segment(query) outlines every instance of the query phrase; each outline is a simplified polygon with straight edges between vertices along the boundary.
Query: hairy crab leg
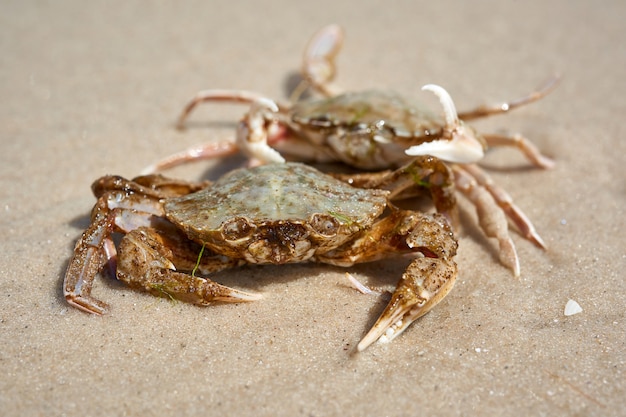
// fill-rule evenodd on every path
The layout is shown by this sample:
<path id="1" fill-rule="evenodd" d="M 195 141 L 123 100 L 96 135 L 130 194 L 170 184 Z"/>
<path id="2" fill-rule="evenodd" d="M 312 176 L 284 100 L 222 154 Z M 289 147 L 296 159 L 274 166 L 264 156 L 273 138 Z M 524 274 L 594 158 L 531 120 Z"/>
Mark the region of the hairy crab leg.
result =
<path id="1" fill-rule="evenodd" d="M 546 249 L 545 243 L 530 220 L 521 209 L 514 204 L 512 197 L 501 188 L 496 185 L 486 172 L 476 165 L 466 165 L 461 168 L 457 166 L 453 168 L 457 174 L 459 170 L 463 170 L 469 174 L 477 183 L 488 191 L 494 199 L 498 206 L 502 209 L 515 225 L 518 229 L 523 237 L 530 241 L 538 247 L 542 249 Z"/>
<path id="2" fill-rule="evenodd" d="M 459 113 L 459 118 L 463 120 L 470 120 L 508 112 L 514 109 L 537 101 L 549 94 L 558 84 L 561 78 L 561 75 L 556 74 L 551 77 L 536 90 L 525 96 L 508 102 L 490 106 L 480 106 L 472 110 Z"/>
<path id="3" fill-rule="evenodd" d="M 74 254 L 69 263 L 64 279 L 63 287 L 65 300 L 71 305 L 83 311 L 99 315 L 105 314 L 109 308 L 107 304 L 91 296 L 91 292 L 95 275 L 107 262 L 106 255 L 102 248 L 104 236 L 109 235 L 110 221 L 109 216 L 101 216 L 94 221 L 77 242 L 74 250 Z"/>
<path id="4" fill-rule="evenodd" d="M 520 265 L 519 260 L 515 246 L 508 232 L 508 224 L 503 211 L 497 204 L 490 192 L 477 182 L 475 178 L 470 174 L 462 166 L 456 165 L 453 168 L 455 175 L 455 180 L 457 187 L 472 203 L 476 207 L 479 223 L 486 236 L 496 238 L 499 244 L 499 253 L 500 261 L 506 266 L 513 271 L 514 277 L 519 277 L 520 273 Z"/>

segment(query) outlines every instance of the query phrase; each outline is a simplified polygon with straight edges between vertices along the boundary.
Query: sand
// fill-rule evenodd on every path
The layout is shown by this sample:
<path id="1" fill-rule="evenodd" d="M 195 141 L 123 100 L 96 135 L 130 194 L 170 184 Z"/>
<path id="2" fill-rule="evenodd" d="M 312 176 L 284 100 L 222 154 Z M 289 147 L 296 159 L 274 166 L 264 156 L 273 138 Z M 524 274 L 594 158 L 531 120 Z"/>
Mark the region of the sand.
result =
<path id="1" fill-rule="evenodd" d="M 622 128 L 626 108 L 624 3 L 620 1 L 482 2 L 315 2 L 125 2 L 4 2 L 0 16 L 0 179 L 2 252 L 0 258 L 0 407 L 4 416 L 153 415 L 386 416 L 622 415 L 626 414 L 624 239 L 626 129 Z M 207 105 L 193 114 L 185 131 L 175 130 L 174 123 L 185 102 L 200 88 L 245 88 L 285 101 L 299 66 L 304 45 L 315 30 L 333 21 L 345 27 L 347 38 L 338 62 L 338 84 L 347 90 L 370 88 L 392 89 L 436 105 L 436 100 L 419 91 L 421 85 L 433 82 L 447 87 L 460 110 L 525 95 L 556 71 L 564 74 L 560 86 L 545 99 L 514 112 L 473 123 L 480 131 L 522 132 L 558 164 L 550 171 L 534 169 L 515 151 L 495 150 L 484 160 L 493 177 L 532 219 L 549 247 L 545 253 L 513 232 L 523 271 L 518 281 L 498 262 L 495 243 L 479 234 L 473 212 L 464 211 L 458 263 L 460 272 L 455 289 L 437 307 L 389 345 L 377 344 L 357 355 L 353 349 L 384 307 L 384 298 L 359 294 L 347 285 L 342 268 L 319 265 L 248 267 L 219 274 L 219 282 L 264 294 L 256 303 L 201 308 L 133 292 L 110 278 L 97 278 L 93 294 L 112 305 L 109 316 L 94 317 L 67 306 L 60 287 L 76 239 L 87 225 L 94 201 L 89 184 L 106 173 L 135 177 L 145 165 L 195 144 L 231 139 L 243 106 Z M 407 263 L 396 260 L 350 268 L 365 283 L 392 287 Z M 189 180 L 217 175 L 206 162 L 168 172 Z M 583 311 L 567 317 L 563 311 L 571 298 Z"/>

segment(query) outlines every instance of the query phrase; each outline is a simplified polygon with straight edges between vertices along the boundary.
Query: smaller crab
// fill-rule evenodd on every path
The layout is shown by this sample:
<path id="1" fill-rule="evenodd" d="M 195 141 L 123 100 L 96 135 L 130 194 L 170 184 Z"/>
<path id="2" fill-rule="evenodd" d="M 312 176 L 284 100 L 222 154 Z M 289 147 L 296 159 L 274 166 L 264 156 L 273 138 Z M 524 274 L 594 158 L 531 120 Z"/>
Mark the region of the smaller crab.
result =
<path id="1" fill-rule="evenodd" d="M 441 86 L 429 85 L 422 87 L 438 96 L 444 109 L 444 120 L 416 101 L 388 91 L 370 90 L 343 93 L 329 83 L 335 78 L 335 58 L 343 42 L 343 32 L 338 25 L 329 25 L 315 33 L 305 50 L 302 72 L 303 81 L 292 95 L 293 100 L 309 88 L 324 97 L 296 101 L 290 105 L 279 104 L 261 94 L 243 90 L 212 89 L 199 91 L 186 106 L 178 120 L 178 125 L 181 129 L 190 114 L 200 103 L 218 101 L 249 104 L 250 108 L 238 127 L 236 143 L 224 142 L 193 148 L 171 156 L 146 168 L 145 172 L 155 172 L 193 160 L 214 158 L 240 151 L 261 163 L 284 162 L 283 154 L 290 159 L 308 162 L 339 161 L 356 168 L 369 171 L 400 167 L 410 161 L 412 156 L 429 154 L 449 162 L 466 164 L 480 161 L 487 147 L 500 146 L 517 147 L 534 165 L 545 168 L 551 167 L 553 162 L 541 154 L 530 141 L 519 135 L 479 134 L 464 122 L 470 120 L 507 112 L 540 99 L 550 92 L 560 78 L 555 76 L 539 89 L 524 97 L 494 106 L 484 106 L 458 114 L 450 96 Z"/>
<path id="2" fill-rule="evenodd" d="M 559 78 L 555 76 L 541 88 L 525 97 L 495 106 L 484 106 L 458 114 L 452 99 L 445 89 L 431 84 L 422 87 L 438 96 L 443 108 L 444 120 L 413 101 L 393 92 L 369 91 L 339 93 L 330 83 L 335 75 L 335 58 L 343 42 L 343 32 L 338 25 L 330 25 L 317 32 L 306 47 L 302 72 L 303 82 L 292 96 L 297 97 L 310 88 L 324 97 L 300 100 L 291 105 L 280 105 L 260 94 L 248 91 L 211 89 L 198 92 L 185 108 L 179 119 L 180 127 L 195 107 L 203 102 L 218 101 L 247 103 L 251 106 L 238 126 L 236 142 L 215 142 L 178 153 L 146 168 L 143 173 L 154 172 L 194 160 L 220 157 L 242 151 L 255 163 L 282 162 L 286 159 L 310 162 L 342 162 L 352 167 L 366 171 L 395 169 L 406 164 L 418 155 L 431 155 L 450 163 L 458 190 L 476 206 L 480 225 L 485 235 L 497 238 L 501 262 L 512 270 L 516 277 L 520 275 L 519 259 L 514 244 L 508 234 L 507 216 L 524 237 L 544 250 L 545 244 L 528 217 L 514 203 L 509 194 L 495 184 L 486 172 L 475 164 L 482 159 L 488 147 L 507 146 L 518 148 L 536 167 L 549 168 L 554 165 L 552 160 L 542 155 L 532 142 L 520 135 L 480 134 L 464 122 L 474 119 L 507 112 L 542 98 L 553 89 Z"/>
<path id="3" fill-rule="evenodd" d="M 300 262 L 317 262 L 347 267 L 355 264 L 403 254 L 416 254 L 399 282 L 390 302 L 375 324 L 358 345 L 358 350 L 363 350 L 377 340 L 390 341 L 445 297 L 455 282 L 457 270 L 454 260 L 457 244 L 445 215 L 455 208 L 450 174 L 445 164 L 432 157 L 420 157 L 408 165 L 403 174 L 394 178 L 362 175 L 356 179 L 346 178 L 358 187 L 299 163 L 272 164 L 232 171 L 214 183 L 192 183 L 168 179 L 159 175 L 150 175 L 136 178 L 132 181 L 113 176 L 102 177 L 91 186 L 98 200 L 92 212 L 92 222 L 77 243 L 64 280 L 64 294 L 69 304 L 90 313 L 105 314 L 109 306 L 91 296 L 91 290 L 96 274 L 107 266 L 115 271 L 118 279 L 132 287 L 160 296 L 167 296 L 204 306 L 215 301 L 237 302 L 258 300 L 259 296 L 217 284 L 207 277 L 211 273 L 245 264 L 280 264 Z M 412 188 L 430 192 L 441 214 L 397 209 L 389 200 Z M 118 256 L 112 237 L 112 233 L 122 233 Z M 195 276 L 196 268 L 203 276 Z"/>

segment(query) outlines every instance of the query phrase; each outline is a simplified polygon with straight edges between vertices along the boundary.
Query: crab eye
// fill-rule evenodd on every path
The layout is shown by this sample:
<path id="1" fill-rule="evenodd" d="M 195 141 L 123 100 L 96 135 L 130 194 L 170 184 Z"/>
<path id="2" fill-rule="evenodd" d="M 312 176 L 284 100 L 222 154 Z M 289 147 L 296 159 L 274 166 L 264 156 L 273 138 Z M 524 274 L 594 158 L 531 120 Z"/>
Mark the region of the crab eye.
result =
<path id="1" fill-rule="evenodd" d="M 246 237 L 251 234 L 255 227 L 249 223 L 248 220 L 242 217 L 239 217 L 223 223 L 222 226 L 222 234 L 224 239 L 233 241 L 241 239 Z"/>
<path id="2" fill-rule="evenodd" d="M 340 224 L 338 220 L 334 217 L 330 215 L 322 214 L 314 214 L 311 219 L 310 224 L 313 230 L 320 234 L 324 236 L 333 236 L 337 234 Z"/>

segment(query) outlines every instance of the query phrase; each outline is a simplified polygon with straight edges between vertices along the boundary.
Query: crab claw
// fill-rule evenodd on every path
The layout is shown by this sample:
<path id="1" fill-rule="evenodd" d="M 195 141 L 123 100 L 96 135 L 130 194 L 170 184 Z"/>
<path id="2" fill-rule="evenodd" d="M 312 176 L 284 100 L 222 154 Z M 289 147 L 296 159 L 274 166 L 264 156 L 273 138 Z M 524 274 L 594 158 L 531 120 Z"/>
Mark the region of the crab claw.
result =
<path id="1" fill-rule="evenodd" d="M 341 48 L 343 41 L 343 32 L 340 26 L 333 24 L 324 27 L 314 34 L 307 46 L 305 50 L 302 72 L 304 78 L 315 88 L 326 95 L 335 95 L 333 88 L 327 84 L 334 79 L 336 71 L 335 64 L 335 58 Z"/>
<path id="2" fill-rule="evenodd" d="M 485 146 L 473 130 L 468 126 L 464 125 L 458 117 L 454 103 L 446 90 L 437 85 L 432 84 L 428 84 L 422 87 L 422 90 L 431 91 L 438 97 L 444 110 L 445 124 L 443 139 L 435 140 L 408 148 L 405 153 L 412 156 L 421 155 L 430 155 L 449 162 L 464 163 L 473 163 L 478 161 L 484 157 Z"/>
<path id="3" fill-rule="evenodd" d="M 180 243 L 181 236 L 161 234 L 152 229 L 145 227 L 140 227 L 124 235 L 119 245 L 120 253 L 125 254 L 118 259 L 117 278 L 132 288 L 145 291 L 157 296 L 166 296 L 170 298 L 199 305 L 208 305 L 215 301 L 224 302 L 246 302 L 255 301 L 262 298 L 262 294 L 250 293 L 225 286 L 217 283 L 206 277 L 202 277 L 179 272 L 168 256 L 172 256 L 172 250 L 176 247 L 181 247 L 171 244 Z M 205 274 L 229 266 L 232 261 L 217 259 L 212 265 L 210 260 L 205 260 L 205 264 L 198 264 L 198 270 Z"/>
<path id="4" fill-rule="evenodd" d="M 374 325 L 357 346 L 357 351 L 362 351 L 378 340 L 382 342 L 389 342 L 401 333 L 417 319 L 427 313 L 445 297 L 453 287 L 456 279 L 456 265 L 453 261 L 442 258 L 431 258 L 426 257 L 415 259 L 403 275 L 389 303 Z"/>
<path id="5" fill-rule="evenodd" d="M 279 152 L 268 145 L 268 130 L 266 126 L 267 121 L 272 118 L 267 116 L 279 111 L 277 104 L 272 100 L 265 98 L 259 98 L 252 103 L 249 113 L 245 116 L 238 129 L 237 136 L 237 144 L 241 151 L 249 157 L 257 161 L 261 164 L 274 163 L 283 163 L 286 161 Z"/>

